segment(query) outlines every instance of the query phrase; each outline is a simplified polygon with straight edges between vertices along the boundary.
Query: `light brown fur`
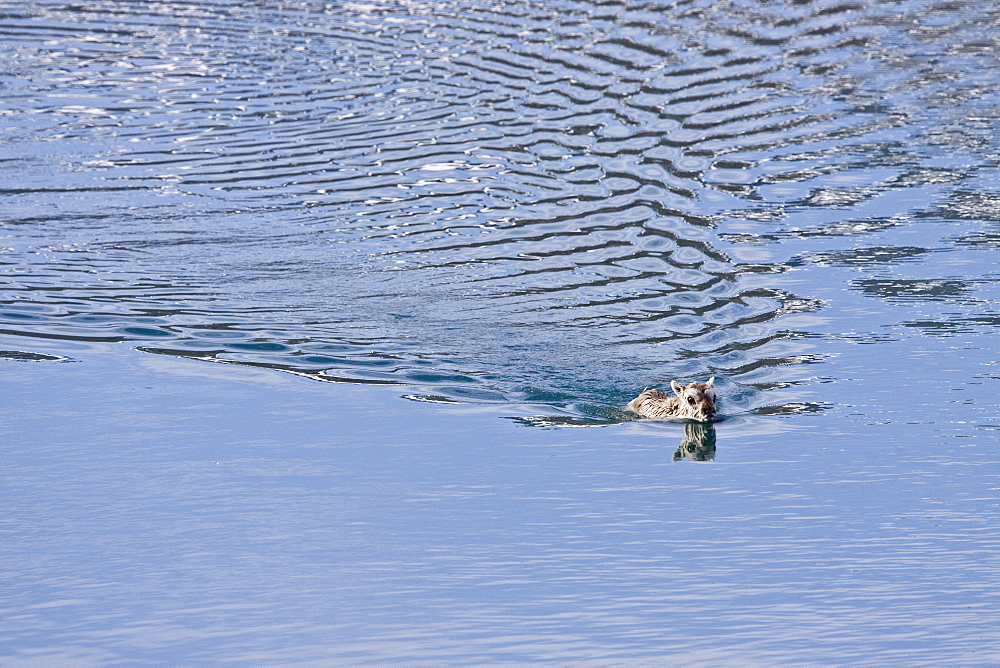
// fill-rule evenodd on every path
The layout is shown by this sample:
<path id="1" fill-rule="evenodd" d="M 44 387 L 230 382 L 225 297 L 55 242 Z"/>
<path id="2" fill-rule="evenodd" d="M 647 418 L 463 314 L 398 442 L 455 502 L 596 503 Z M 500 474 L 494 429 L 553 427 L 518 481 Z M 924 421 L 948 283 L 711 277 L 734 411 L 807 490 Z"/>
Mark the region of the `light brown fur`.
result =
<path id="1" fill-rule="evenodd" d="M 672 396 L 659 390 L 647 389 L 628 404 L 628 409 L 646 418 L 661 419 L 687 419 L 710 423 L 716 416 L 714 377 L 705 382 L 693 382 L 685 387 L 675 380 L 671 381 L 671 386 L 676 396 Z"/>

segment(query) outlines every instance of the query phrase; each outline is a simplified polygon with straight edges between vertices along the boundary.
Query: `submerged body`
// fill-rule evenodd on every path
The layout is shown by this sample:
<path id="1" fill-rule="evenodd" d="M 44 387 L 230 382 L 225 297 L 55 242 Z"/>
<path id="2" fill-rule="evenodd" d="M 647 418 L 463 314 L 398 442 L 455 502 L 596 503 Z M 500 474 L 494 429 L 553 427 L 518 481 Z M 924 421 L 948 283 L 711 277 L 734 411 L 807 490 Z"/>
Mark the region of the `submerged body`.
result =
<path id="1" fill-rule="evenodd" d="M 689 419 L 701 422 L 710 422 L 716 417 L 714 377 L 705 382 L 693 382 L 685 387 L 675 380 L 670 382 L 675 396 L 659 390 L 647 389 L 628 404 L 628 409 L 646 418 L 661 419 Z"/>

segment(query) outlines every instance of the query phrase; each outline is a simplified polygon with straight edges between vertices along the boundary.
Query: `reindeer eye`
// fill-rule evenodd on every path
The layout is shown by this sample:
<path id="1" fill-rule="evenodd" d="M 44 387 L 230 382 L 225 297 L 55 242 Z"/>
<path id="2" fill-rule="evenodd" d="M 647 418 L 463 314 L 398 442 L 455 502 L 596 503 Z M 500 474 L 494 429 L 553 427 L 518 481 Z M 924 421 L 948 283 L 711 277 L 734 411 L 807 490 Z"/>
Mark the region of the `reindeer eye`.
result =
<path id="1" fill-rule="evenodd" d="M 694 404 L 695 402 L 694 398 L 689 396 L 688 398 L 687 396 L 687 400 L 689 404 Z"/>

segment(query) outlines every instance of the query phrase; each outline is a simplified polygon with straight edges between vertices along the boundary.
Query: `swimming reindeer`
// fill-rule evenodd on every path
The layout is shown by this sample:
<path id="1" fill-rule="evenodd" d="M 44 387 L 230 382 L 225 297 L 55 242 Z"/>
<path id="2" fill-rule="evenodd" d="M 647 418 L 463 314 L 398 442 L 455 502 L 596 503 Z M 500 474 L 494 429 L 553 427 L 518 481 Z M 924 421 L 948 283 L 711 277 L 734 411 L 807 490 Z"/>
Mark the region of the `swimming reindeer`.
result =
<path id="1" fill-rule="evenodd" d="M 671 380 L 671 387 L 676 395 L 671 397 L 668 393 L 655 389 L 647 389 L 628 404 L 628 409 L 646 418 L 661 419 L 687 419 L 710 423 L 716 415 L 714 377 L 705 382 L 693 382 L 686 386 L 682 385 L 675 380 Z"/>

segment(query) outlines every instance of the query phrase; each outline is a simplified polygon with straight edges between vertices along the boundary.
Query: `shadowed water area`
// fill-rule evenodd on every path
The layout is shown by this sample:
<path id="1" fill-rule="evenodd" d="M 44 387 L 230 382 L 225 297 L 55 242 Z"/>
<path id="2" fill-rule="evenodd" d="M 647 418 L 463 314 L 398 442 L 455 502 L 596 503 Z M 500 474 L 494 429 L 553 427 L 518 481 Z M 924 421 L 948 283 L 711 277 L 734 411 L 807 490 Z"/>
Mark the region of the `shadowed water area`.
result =
<path id="1" fill-rule="evenodd" d="M 996 516 L 1000 400 L 1000 9 L 992 2 L 703 1 L 651 2 L 109 2 L 0 2 L 0 385 L 3 389 L 5 579 L 16 591 L 0 611 L 0 655 L 49 661 L 427 662 L 940 663 L 985 664 L 1000 661 Z M 716 376 L 721 420 L 715 427 L 635 421 L 623 406 L 642 389 Z M 79 565 L 114 553 L 118 535 L 133 547 L 122 576 Z M 103 519 L 86 514 L 107 503 L 126 505 Z"/>

